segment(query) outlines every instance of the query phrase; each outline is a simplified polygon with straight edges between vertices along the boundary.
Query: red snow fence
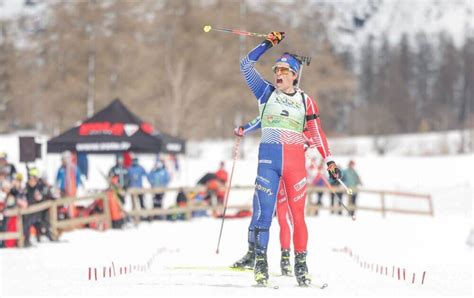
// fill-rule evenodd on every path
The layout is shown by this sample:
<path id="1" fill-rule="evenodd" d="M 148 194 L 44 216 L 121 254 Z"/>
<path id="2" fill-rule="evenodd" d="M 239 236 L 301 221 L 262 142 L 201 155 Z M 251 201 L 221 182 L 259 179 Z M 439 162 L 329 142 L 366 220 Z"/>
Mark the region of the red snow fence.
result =
<path id="1" fill-rule="evenodd" d="M 98 267 L 100 270 L 101 266 L 92 266 L 88 267 L 87 273 L 87 277 L 89 281 L 98 281 L 99 277 L 101 279 L 113 278 L 121 276 L 130 275 L 137 272 L 145 272 L 149 270 L 153 264 L 155 260 L 158 255 L 164 252 L 178 252 L 175 250 L 169 250 L 165 248 L 158 248 L 152 255 L 145 263 L 141 264 L 134 264 L 130 263 L 123 265 L 117 266 L 113 260 L 110 264 L 110 266 L 102 266 L 102 276 L 98 275 Z"/>
<path id="2" fill-rule="evenodd" d="M 388 272 L 388 266 L 387 266 L 366 261 L 359 257 L 359 255 L 353 253 L 352 249 L 345 247 L 341 249 L 334 248 L 333 251 L 339 253 L 345 254 L 358 264 L 362 269 L 367 269 L 373 272 L 375 267 L 375 273 L 379 273 L 389 278 L 395 279 L 395 278 L 399 281 L 404 281 L 410 284 L 418 284 L 424 285 L 427 271 L 419 272 L 410 271 L 405 268 L 398 266 L 392 265 L 392 271 L 391 278 Z M 409 272 L 412 272 L 411 279 L 410 278 Z M 418 283 L 417 280 L 417 274 L 418 276 Z"/>

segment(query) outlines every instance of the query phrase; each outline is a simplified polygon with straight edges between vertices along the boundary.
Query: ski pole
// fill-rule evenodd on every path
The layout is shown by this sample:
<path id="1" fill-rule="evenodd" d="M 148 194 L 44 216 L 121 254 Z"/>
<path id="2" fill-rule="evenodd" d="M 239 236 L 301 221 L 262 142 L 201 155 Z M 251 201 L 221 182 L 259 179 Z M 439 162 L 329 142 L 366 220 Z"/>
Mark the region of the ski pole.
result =
<path id="1" fill-rule="evenodd" d="M 330 184 L 327 179 L 323 176 L 321 176 L 326 185 L 330 190 L 337 198 L 340 204 L 349 214 L 351 213 L 346 205 L 342 202 L 342 198 L 341 198 L 337 195 L 335 190 Z M 352 220 L 354 220 L 355 222 L 356 219 L 355 215 L 352 215 Z M 337 179 L 338 181 L 341 179 Z"/>
<path id="2" fill-rule="evenodd" d="M 339 177 L 337 180 L 343 187 L 346 191 L 346 192 L 348 195 L 352 195 L 353 193 L 352 189 L 348 188 Z"/>
<path id="3" fill-rule="evenodd" d="M 203 29 L 206 33 L 210 32 L 212 30 L 217 31 L 230 33 L 245 36 L 250 36 L 257 37 L 266 38 L 268 34 L 257 33 L 245 31 L 240 30 L 236 29 L 219 28 L 210 26 L 211 25 L 205 25 Z"/>
<path id="4" fill-rule="evenodd" d="M 336 196 L 340 204 L 349 214 L 351 213 L 345 204 L 343 203 L 341 198 L 337 195 L 335 190 L 324 175 L 321 175 L 321 177 L 329 190 Z M 347 189 L 351 191 L 351 194 L 349 195 L 352 195 L 352 190 L 348 189 L 339 178 L 337 180 Z M 311 163 L 317 168 L 313 160 L 311 159 L 310 158 Z M 355 222 L 356 218 L 355 215 L 352 215 L 352 220 L 354 220 Z"/>
<path id="5" fill-rule="evenodd" d="M 219 248 L 224 224 L 225 217 L 228 201 L 228 197 L 230 192 L 232 181 L 234 170 L 239 151 L 239 146 L 241 137 L 237 136 L 235 141 L 234 148 L 234 154 L 232 167 L 228 185 L 225 194 L 224 205 L 224 209 L 223 211 L 221 225 L 219 235 L 218 242 L 216 250 L 216 254 L 220 253 L 219 252 Z"/>

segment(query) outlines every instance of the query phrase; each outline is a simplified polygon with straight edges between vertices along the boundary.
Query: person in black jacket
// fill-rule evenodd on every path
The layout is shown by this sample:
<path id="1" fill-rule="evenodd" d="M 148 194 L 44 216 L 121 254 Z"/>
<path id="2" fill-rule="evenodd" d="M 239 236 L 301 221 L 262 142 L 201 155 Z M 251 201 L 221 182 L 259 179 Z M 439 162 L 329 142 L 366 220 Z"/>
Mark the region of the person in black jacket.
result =
<path id="1" fill-rule="evenodd" d="M 128 169 L 126 168 L 124 164 L 124 160 L 123 156 L 117 154 L 116 159 L 116 164 L 109 170 L 108 177 L 109 179 L 113 179 L 115 177 L 117 178 L 117 182 L 116 184 L 120 190 L 125 190 L 129 187 L 130 181 L 130 177 Z M 124 196 L 119 193 L 118 196 L 122 204 L 124 204 L 125 200 Z"/>
<path id="2" fill-rule="evenodd" d="M 32 224 L 35 227 L 37 240 L 39 243 L 41 240 L 41 234 L 46 235 L 51 242 L 55 240 L 50 230 L 49 217 L 48 209 L 34 213 L 23 215 L 24 227 L 25 247 L 31 246 L 30 237 L 30 228 Z M 52 198 L 50 188 L 46 184 L 39 176 L 39 171 L 35 168 L 29 169 L 27 184 L 25 190 L 25 196 L 29 206 L 33 205 Z"/>

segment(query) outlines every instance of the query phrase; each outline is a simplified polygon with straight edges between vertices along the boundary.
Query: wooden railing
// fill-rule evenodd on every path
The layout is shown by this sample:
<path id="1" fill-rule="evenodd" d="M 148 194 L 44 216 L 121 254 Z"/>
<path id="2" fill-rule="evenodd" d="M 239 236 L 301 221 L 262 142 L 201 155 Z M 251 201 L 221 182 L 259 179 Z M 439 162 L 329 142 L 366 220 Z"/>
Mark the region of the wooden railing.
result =
<path id="1" fill-rule="evenodd" d="M 4 216 L 9 217 L 16 216 L 17 220 L 17 232 L 0 233 L 0 240 L 17 239 L 19 248 L 24 246 L 23 227 L 23 215 L 27 215 L 43 211 L 48 209 L 49 215 L 50 230 L 53 237 L 57 239 L 60 230 L 69 230 L 82 225 L 100 221 L 104 221 L 107 227 L 111 227 L 111 220 L 108 199 L 106 193 L 99 194 L 75 198 L 76 197 L 68 197 L 55 200 L 50 200 L 42 202 L 23 208 L 16 207 L 5 211 Z M 85 200 L 102 200 L 104 208 L 102 214 L 97 214 L 84 217 L 79 217 L 68 219 L 58 220 L 57 210 L 59 206 L 67 205 Z"/>
<path id="2" fill-rule="evenodd" d="M 380 190 L 361 188 L 354 190 L 361 194 L 365 193 L 370 194 L 378 194 L 380 197 L 380 207 L 376 207 L 366 206 L 358 204 L 355 206 L 345 201 L 349 210 L 359 210 L 380 212 L 384 218 L 388 212 L 396 213 L 426 215 L 433 216 L 434 214 L 433 205 L 431 195 L 408 192 Z M 157 215 L 180 214 L 185 213 L 187 219 L 191 218 L 192 211 L 203 210 L 211 210 L 218 213 L 222 213 L 222 206 L 219 205 L 215 206 L 197 206 L 190 203 L 185 207 L 177 210 L 175 209 L 168 210 L 158 209 L 139 209 L 137 201 L 139 194 L 152 194 L 169 191 L 178 191 L 181 189 L 185 192 L 193 191 L 198 192 L 204 190 L 204 187 L 176 187 L 172 188 L 133 189 L 127 192 L 132 198 L 132 211 L 128 212 L 129 215 L 134 217 L 136 223 L 139 222 L 139 218 Z M 422 200 L 427 202 L 427 206 L 426 210 L 418 210 L 398 208 L 386 208 L 387 195 L 399 197 L 404 197 L 416 200 Z M 319 206 L 307 200 L 307 204 L 306 211 L 308 215 L 315 214 L 316 210 L 326 209 L 337 211 L 341 210 L 338 203 L 335 203 L 333 207 L 327 207 Z M 307 190 L 308 195 L 320 192 L 331 194 L 330 190 L 325 187 L 318 187 L 310 186 Z M 228 208 L 239 209 L 243 209 L 252 210 L 252 204 L 236 205 L 229 204 Z M 245 186 L 237 185 L 232 187 L 232 191 L 247 190 L 253 191 L 254 186 Z M 336 192 L 341 192 L 346 196 L 344 189 L 340 188 L 334 188 Z M 337 197 L 334 201 L 337 202 Z"/>
<path id="3" fill-rule="evenodd" d="M 352 191 L 359 192 L 359 199 L 361 194 L 365 193 L 368 194 L 378 194 L 380 197 L 380 207 L 363 206 L 358 202 L 356 206 L 352 205 L 350 200 L 345 201 L 349 210 L 359 210 L 381 212 L 382 216 L 385 217 L 387 212 L 407 214 L 427 215 L 434 216 L 434 210 L 431 195 L 408 192 L 397 191 L 379 190 L 360 188 Z M 397 208 L 387 208 L 387 196 L 403 197 L 415 200 L 427 201 L 426 210 L 420 210 Z M 327 209 L 333 211 L 341 211 L 341 208 L 337 202 L 337 198 L 336 196 L 334 207 L 329 207 L 319 206 L 309 202 L 306 210 L 309 215 L 315 214 L 316 211 L 323 209 Z M 313 194 L 318 192 L 331 193 L 326 187 L 308 187 L 308 194 Z M 345 197 L 347 197 L 343 188 L 335 188 L 335 192 L 342 192 Z"/>
<path id="4" fill-rule="evenodd" d="M 57 237 L 60 231 L 69 230 L 82 225 L 95 222 L 104 221 L 107 227 L 111 227 L 111 217 L 108 197 L 106 193 L 98 193 L 96 194 L 77 198 L 71 197 L 42 202 L 25 208 L 16 208 L 7 210 L 4 215 L 8 217 L 17 216 L 17 232 L 0 233 L 0 240 L 17 239 L 19 247 L 23 247 L 24 243 L 23 234 L 23 223 L 22 216 L 38 212 L 49 209 L 49 214 L 50 226 L 53 237 Z M 380 195 L 380 207 L 375 207 L 360 205 L 354 206 L 350 204 L 347 206 L 349 210 L 360 210 L 380 212 L 384 218 L 388 212 L 408 214 L 428 215 L 433 216 L 433 203 L 430 195 L 406 192 L 366 189 L 361 188 L 357 190 L 359 194 L 364 193 Z M 183 214 L 186 219 L 192 219 L 192 211 L 211 211 L 215 214 L 222 214 L 224 206 L 215 204 L 211 205 L 189 201 L 186 206 L 173 209 L 163 209 L 159 208 L 147 209 L 140 209 L 137 201 L 139 194 L 153 194 L 171 191 L 198 192 L 206 189 L 203 187 L 172 187 L 170 188 L 130 189 L 124 194 L 131 196 L 132 202 L 132 210 L 128 211 L 122 209 L 126 215 L 134 220 L 135 224 L 139 223 L 141 218 L 146 218 L 159 215 L 168 215 Z M 102 200 L 104 208 L 102 213 L 83 217 L 78 217 L 70 219 L 58 220 L 57 211 L 59 206 L 75 203 L 85 200 Z M 387 195 L 399 197 L 405 197 L 417 200 L 423 200 L 427 202 L 427 210 L 419 210 L 396 208 L 386 208 Z M 328 209 L 334 211 L 339 211 L 340 207 L 336 202 L 334 207 L 327 207 L 319 206 L 307 200 L 308 204 L 306 210 L 308 215 L 315 214 L 315 210 Z M 324 187 L 311 187 L 307 189 L 308 196 L 318 192 L 330 193 L 329 189 Z M 227 208 L 246 210 L 252 210 L 252 204 L 246 204 L 240 205 L 230 204 Z M 242 190 L 253 191 L 254 186 L 242 186 L 238 185 L 232 187 L 232 191 L 238 191 Z M 336 189 L 336 191 L 344 193 L 344 189 Z"/>

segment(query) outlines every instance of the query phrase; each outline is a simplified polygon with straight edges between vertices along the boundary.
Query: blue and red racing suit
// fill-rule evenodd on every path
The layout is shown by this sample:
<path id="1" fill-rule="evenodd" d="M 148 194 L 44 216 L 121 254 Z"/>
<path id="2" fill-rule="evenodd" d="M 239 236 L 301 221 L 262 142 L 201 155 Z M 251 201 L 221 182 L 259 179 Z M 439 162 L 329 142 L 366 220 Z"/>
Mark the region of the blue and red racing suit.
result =
<path id="1" fill-rule="evenodd" d="M 276 212 L 278 221 L 280 228 L 280 232 L 279 234 L 281 250 L 290 250 L 291 233 L 293 222 L 291 214 L 289 211 L 288 201 L 281 178 L 280 180 L 277 197 L 277 205 Z M 257 118 L 249 122 L 243 126 L 242 136 L 261 128 L 261 124 L 260 117 Z M 255 227 L 257 220 L 257 216 L 253 216 L 248 230 L 248 240 L 250 247 L 255 247 Z M 307 129 L 304 132 L 308 147 L 311 147 L 315 145 Z M 259 214 L 259 206 L 256 202 L 256 192 L 255 190 L 253 204 L 254 202 L 254 211 L 253 215 Z"/>
<path id="2" fill-rule="evenodd" d="M 243 58 L 240 65 L 241 71 L 249 87 L 257 99 L 260 113 L 260 120 L 251 124 L 261 127 L 262 133 L 259 154 L 258 168 L 255 184 L 256 189 L 253 202 L 253 210 L 254 237 L 257 252 L 265 253 L 269 242 L 269 230 L 275 210 L 279 185 L 281 178 L 283 188 L 288 198 L 288 204 L 294 227 L 294 233 L 293 242 L 296 253 L 306 251 L 308 234 L 304 216 L 304 211 L 306 199 L 306 175 L 304 145 L 306 141 L 303 132 L 306 127 L 316 147 L 326 162 L 331 161 L 331 156 L 325 135 L 321 127 L 317 106 L 314 101 L 300 90 L 296 90 L 294 94 L 287 94 L 280 91 L 267 81 L 263 79 L 255 68 L 255 64 L 263 53 L 271 47 L 270 43 L 264 41 Z"/>

